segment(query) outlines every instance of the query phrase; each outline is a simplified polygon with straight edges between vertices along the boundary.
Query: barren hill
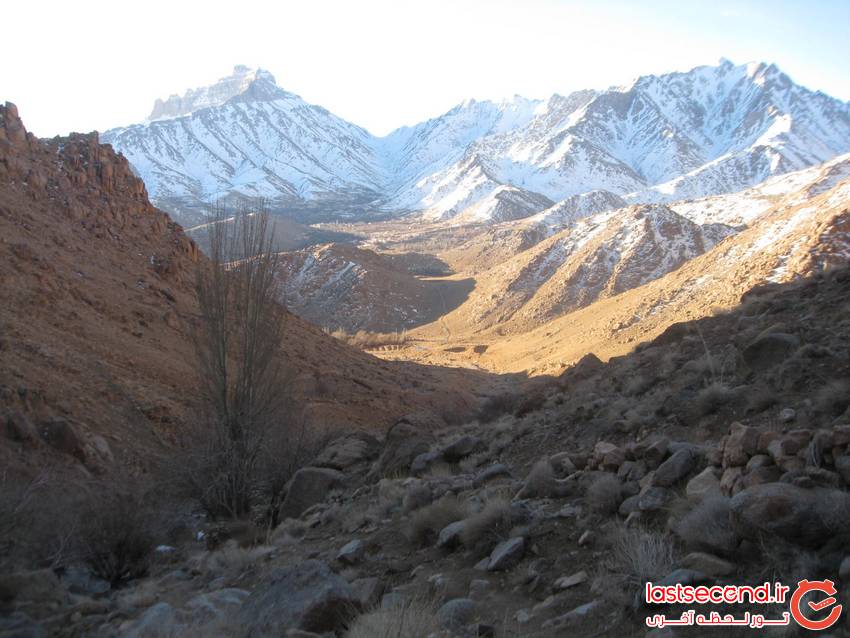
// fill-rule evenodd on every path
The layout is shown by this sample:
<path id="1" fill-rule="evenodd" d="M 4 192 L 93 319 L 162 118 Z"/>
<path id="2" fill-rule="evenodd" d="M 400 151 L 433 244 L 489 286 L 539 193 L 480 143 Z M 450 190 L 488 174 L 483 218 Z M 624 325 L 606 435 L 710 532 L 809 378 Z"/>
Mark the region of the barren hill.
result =
<path id="1" fill-rule="evenodd" d="M 145 189 L 124 158 L 98 142 L 96 133 L 42 141 L 27 133 L 13 105 L 0 106 L 0 342 L 0 447 L 5 458 L 25 459 L 57 447 L 96 470 L 121 453 L 138 459 L 165 444 L 189 417 L 194 401 L 193 353 L 188 328 L 195 312 L 193 268 L 204 258 L 178 225 L 149 203 Z M 415 364 L 385 362 L 351 348 L 292 315 L 286 326 L 286 357 L 296 376 L 292 385 L 311 422 L 327 427 L 355 426 L 374 430 L 384 428 L 403 413 L 429 408 L 441 413 L 462 413 L 477 404 L 476 394 L 493 379 L 467 371 L 427 369 Z"/>

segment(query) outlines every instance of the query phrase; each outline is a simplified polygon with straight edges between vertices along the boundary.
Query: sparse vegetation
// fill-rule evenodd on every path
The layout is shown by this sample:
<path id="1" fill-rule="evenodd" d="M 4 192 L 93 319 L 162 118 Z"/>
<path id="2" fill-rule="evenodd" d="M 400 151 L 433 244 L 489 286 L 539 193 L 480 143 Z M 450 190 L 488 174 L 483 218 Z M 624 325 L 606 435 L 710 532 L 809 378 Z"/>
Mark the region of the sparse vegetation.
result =
<path id="1" fill-rule="evenodd" d="M 81 502 L 78 506 L 78 518 L 74 523 L 76 530 L 73 537 L 77 556 L 89 566 L 94 573 L 114 586 L 128 580 L 145 575 L 148 569 L 151 554 L 158 543 L 161 524 L 148 498 L 137 489 L 100 483 L 83 493 Z"/>
<path id="2" fill-rule="evenodd" d="M 715 413 L 734 399 L 735 394 L 728 386 L 720 382 L 713 382 L 698 392 L 695 402 L 698 413 L 702 416 Z"/>
<path id="3" fill-rule="evenodd" d="M 622 484 L 616 476 L 607 473 L 600 476 L 593 481 L 587 489 L 586 498 L 589 508 L 599 514 L 606 515 L 614 513 L 619 506 L 622 499 Z"/>
<path id="4" fill-rule="evenodd" d="M 625 575 L 629 583 L 636 588 L 642 587 L 647 581 L 660 579 L 669 574 L 674 564 L 673 547 L 671 539 L 658 532 L 637 528 L 618 526 L 612 535 L 611 544 L 612 548 L 611 565 L 613 570 Z"/>
<path id="5" fill-rule="evenodd" d="M 278 259 L 272 248 L 273 229 L 266 210 L 242 208 L 229 223 L 223 223 L 228 217 L 224 209 L 218 209 L 208 230 L 210 264 L 198 266 L 196 284 L 199 314 L 193 334 L 200 378 L 200 388 L 205 410 L 185 445 L 185 454 L 174 463 L 178 482 L 186 492 L 195 497 L 212 517 L 240 517 L 249 514 L 264 481 L 269 480 L 276 490 L 281 481 L 260 474 L 263 458 L 271 443 L 275 443 L 277 460 L 291 441 L 292 410 L 287 408 L 286 379 L 282 361 L 284 310 L 279 302 Z"/>

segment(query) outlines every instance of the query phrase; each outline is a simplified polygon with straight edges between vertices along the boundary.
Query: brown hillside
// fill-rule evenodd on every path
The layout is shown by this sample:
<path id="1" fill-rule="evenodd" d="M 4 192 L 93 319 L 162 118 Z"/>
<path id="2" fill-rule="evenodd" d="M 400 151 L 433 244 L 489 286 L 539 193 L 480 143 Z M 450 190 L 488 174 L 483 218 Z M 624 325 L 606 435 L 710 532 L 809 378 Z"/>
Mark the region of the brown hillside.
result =
<path id="1" fill-rule="evenodd" d="M 194 313 L 193 270 L 203 256 L 177 223 L 150 204 L 143 184 L 132 172 L 126 160 L 91 134 L 42 141 L 27 133 L 13 104 L 0 107 L 0 324 L 0 433 L 0 455 L 23 460 L 58 449 L 97 469 L 118 453 L 140 458 L 167 443 L 190 415 L 194 399 L 193 353 L 187 326 Z M 289 317 L 285 350 L 296 377 L 293 387 L 312 424 L 323 427 L 352 426 L 380 430 L 404 413 L 425 409 L 447 414 L 463 413 L 476 405 L 476 393 L 493 381 L 489 376 L 381 361 L 338 342 L 301 320 Z"/>

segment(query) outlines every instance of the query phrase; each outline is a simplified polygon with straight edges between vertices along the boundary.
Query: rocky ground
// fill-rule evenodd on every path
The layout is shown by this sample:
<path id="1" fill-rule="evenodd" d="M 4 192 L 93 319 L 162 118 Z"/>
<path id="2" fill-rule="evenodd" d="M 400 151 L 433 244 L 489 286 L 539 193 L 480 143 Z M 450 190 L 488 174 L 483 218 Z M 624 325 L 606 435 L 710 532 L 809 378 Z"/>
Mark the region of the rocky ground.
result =
<path id="1" fill-rule="evenodd" d="M 187 503 L 177 510 L 182 529 L 156 549 L 146 574 L 112 588 L 82 566 L 10 572 L 0 577 L 1 635 L 119 636 L 226 635 L 267 636 L 557 636 L 645 635 L 647 614 L 675 611 L 646 606 L 640 596 L 643 583 L 758 583 L 776 579 L 793 587 L 801 578 L 834 580 L 842 603 L 850 605 L 850 379 L 850 271 L 841 268 L 794 284 L 753 289 L 733 312 L 672 326 L 657 339 L 605 364 L 590 355 L 547 386 L 530 393 L 493 399 L 473 422 L 440 429 L 422 428 L 423 413 L 402 419 L 381 439 L 358 432 L 332 441 L 288 483 L 280 525 L 263 529 L 248 521 L 224 523 L 206 520 Z M 717 635 L 718 629 L 666 630 L 649 635 Z M 828 635 L 848 635 L 847 614 Z M 764 631 L 772 635 L 796 635 L 792 627 Z M 776 618 L 785 609 L 773 607 L 765 612 Z"/>

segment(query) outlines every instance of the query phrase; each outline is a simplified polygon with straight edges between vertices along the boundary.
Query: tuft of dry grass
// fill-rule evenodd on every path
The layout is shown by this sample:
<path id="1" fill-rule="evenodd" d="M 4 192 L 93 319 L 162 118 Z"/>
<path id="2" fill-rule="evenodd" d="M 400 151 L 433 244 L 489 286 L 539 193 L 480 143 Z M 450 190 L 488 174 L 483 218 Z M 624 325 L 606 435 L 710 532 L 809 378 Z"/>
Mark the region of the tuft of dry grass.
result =
<path id="1" fill-rule="evenodd" d="M 672 571 L 674 564 L 673 547 L 670 539 L 660 533 L 638 528 L 631 528 L 620 525 L 616 527 L 612 535 L 611 565 L 614 570 L 626 576 L 629 583 L 634 586 L 641 587 L 648 581 L 661 579 Z"/>
<path id="2" fill-rule="evenodd" d="M 454 495 L 446 495 L 437 501 L 414 512 L 409 523 L 407 533 L 408 539 L 413 543 L 423 546 L 434 543 L 441 530 L 451 523 L 463 519 L 466 513 L 464 505 Z"/>
<path id="3" fill-rule="evenodd" d="M 419 598 L 415 598 L 405 604 L 385 609 L 379 608 L 361 615 L 355 619 L 346 633 L 346 638 L 419 638 L 437 633 L 440 629 L 440 625 L 437 615 L 437 605 L 435 601 Z"/>
<path id="4" fill-rule="evenodd" d="M 713 382 L 701 390 L 697 395 L 695 402 L 698 413 L 703 416 L 715 413 L 734 399 L 734 392 L 722 382 Z"/>
<path id="5" fill-rule="evenodd" d="M 586 498 L 589 508 L 599 514 L 606 515 L 614 513 L 618 508 L 622 500 L 622 486 L 620 481 L 612 474 L 607 473 L 598 477 L 588 488 L 586 494 Z"/>

